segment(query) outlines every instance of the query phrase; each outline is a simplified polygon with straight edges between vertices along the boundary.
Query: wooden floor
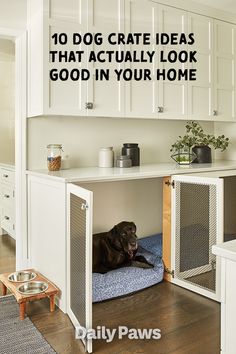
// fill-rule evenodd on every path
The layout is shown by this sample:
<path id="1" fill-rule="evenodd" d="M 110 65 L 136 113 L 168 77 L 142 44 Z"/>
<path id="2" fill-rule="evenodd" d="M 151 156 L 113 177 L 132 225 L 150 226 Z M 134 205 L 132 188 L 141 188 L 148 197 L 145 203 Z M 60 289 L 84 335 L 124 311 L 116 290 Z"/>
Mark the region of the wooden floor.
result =
<path id="1" fill-rule="evenodd" d="M 93 305 L 93 326 L 105 326 L 109 328 L 116 328 L 120 325 L 132 328 L 159 328 L 162 332 L 162 338 L 158 340 L 130 340 L 126 338 L 122 340 L 116 339 L 110 343 L 103 341 L 94 341 L 94 352 L 98 354 L 200 354 L 218 354 L 220 350 L 220 304 L 169 283 L 164 282 L 143 291 L 130 296 Z M 31 319 L 47 340 L 59 354 L 79 354 L 84 352 L 80 341 L 74 339 L 74 330 L 69 318 L 58 309 L 53 313 L 49 312 L 48 299 L 28 304 L 27 312 Z M 14 248 L 11 241 L 0 237 L 0 256 L 1 272 L 14 270 Z"/>

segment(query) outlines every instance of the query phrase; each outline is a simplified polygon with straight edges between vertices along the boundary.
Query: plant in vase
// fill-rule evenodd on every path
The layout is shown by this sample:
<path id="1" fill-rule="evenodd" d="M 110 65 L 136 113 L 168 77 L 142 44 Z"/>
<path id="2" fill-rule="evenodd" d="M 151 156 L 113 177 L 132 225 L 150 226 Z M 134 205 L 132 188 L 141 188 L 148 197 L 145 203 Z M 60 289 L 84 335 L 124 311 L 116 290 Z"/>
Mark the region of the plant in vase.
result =
<path id="1" fill-rule="evenodd" d="M 197 163 L 212 163 L 211 150 L 210 146 L 216 149 L 220 149 L 221 151 L 225 151 L 229 144 L 229 138 L 227 138 L 223 135 L 216 137 L 212 134 L 206 134 L 203 129 L 199 123 L 194 121 L 190 121 L 185 126 L 186 130 L 186 134 L 183 136 L 179 136 L 177 140 L 171 147 L 171 152 L 174 152 L 171 157 L 180 164 L 183 155 L 182 150 L 185 149 L 189 155 L 188 164 L 192 162 Z M 187 156 L 185 152 L 185 158 Z"/>

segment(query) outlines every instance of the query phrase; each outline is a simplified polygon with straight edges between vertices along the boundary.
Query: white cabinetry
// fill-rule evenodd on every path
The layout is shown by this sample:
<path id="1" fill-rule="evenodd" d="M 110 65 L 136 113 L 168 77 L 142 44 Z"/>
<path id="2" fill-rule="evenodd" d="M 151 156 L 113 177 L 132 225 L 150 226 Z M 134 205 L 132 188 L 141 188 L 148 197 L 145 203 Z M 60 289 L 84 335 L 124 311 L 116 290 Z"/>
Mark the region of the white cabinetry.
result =
<path id="1" fill-rule="evenodd" d="M 42 273 L 57 285 L 61 292 L 59 307 L 66 313 L 66 236 L 66 187 L 64 183 L 42 179 L 30 176 L 28 179 L 28 228 L 30 265 Z"/>
<path id="2" fill-rule="evenodd" d="M 236 307 L 235 305 L 236 291 L 235 281 L 236 277 L 236 241 L 231 241 L 217 246 L 213 246 L 213 253 L 221 258 L 221 273 L 222 285 L 221 292 L 222 290 L 221 303 L 221 354 L 235 354 L 236 342 L 235 329 Z"/>
<path id="3" fill-rule="evenodd" d="M 141 0 L 71 0 L 66 2 L 53 0 L 28 0 L 28 31 L 29 35 L 28 48 L 28 116 L 53 115 L 96 116 L 171 119 L 184 119 L 230 121 L 235 121 L 235 74 L 235 25 L 229 23 L 168 6 L 162 5 L 155 1 Z M 108 33 L 151 33 L 151 45 L 116 45 L 107 47 L 104 45 L 95 47 L 79 44 L 76 49 L 84 52 L 82 62 L 60 63 L 49 62 L 49 50 L 75 51 L 75 47 L 72 42 L 73 33 L 83 34 L 87 32 L 103 34 L 105 41 Z M 88 51 L 93 50 L 133 50 L 156 51 L 157 54 L 153 62 L 115 64 L 114 60 L 110 63 L 88 63 Z M 161 46 L 155 44 L 155 33 L 194 33 L 195 45 L 185 45 Z M 49 72 L 51 68 L 62 69 L 89 69 L 91 76 L 89 81 L 79 80 L 54 81 L 49 79 Z M 196 81 L 156 79 L 156 69 L 190 69 L 197 69 Z M 197 50 L 197 63 L 177 63 L 160 62 L 159 54 L 162 49 L 166 55 L 172 49 L 178 52 L 182 50 L 190 51 Z M 119 82 L 112 70 L 116 69 L 147 69 L 151 70 L 153 80 L 126 81 L 122 78 Z M 68 44 L 55 45 L 51 37 L 55 33 L 65 33 L 68 37 Z M 111 69 L 109 81 L 100 79 L 95 76 L 96 69 Z"/>
<path id="4" fill-rule="evenodd" d="M 159 103 L 162 111 L 159 114 L 159 118 L 164 119 L 188 119 L 187 113 L 187 93 L 188 81 L 180 80 L 171 81 L 167 80 L 161 80 L 159 83 Z M 169 7 L 160 5 L 158 8 L 159 13 L 158 20 L 160 25 L 159 30 L 160 33 L 179 33 L 177 34 L 186 33 L 187 35 L 187 20 L 188 22 L 187 12 Z M 180 69 L 184 70 L 188 67 L 186 63 L 181 63 L 178 61 L 175 63 L 159 63 L 159 68 L 168 70 L 173 68 L 177 70 Z M 167 52 L 174 50 L 178 52 L 182 50 L 188 50 L 187 45 L 174 45 L 176 46 L 164 45 L 166 46 L 156 48 L 158 52 L 163 51 L 166 59 Z"/>
<path id="5" fill-rule="evenodd" d="M 197 81 L 189 81 L 188 86 L 188 115 L 191 119 L 198 120 L 209 120 L 213 119 L 214 110 L 213 101 L 214 94 L 213 87 L 213 55 L 214 57 L 213 48 L 213 19 L 195 14 L 189 13 L 188 18 L 189 18 L 188 31 L 190 33 L 194 33 L 195 39 L 195 44 L 191 46 L 191 49 L 197 51 L 197 63 L 189 63 L 189 67 L 197 70 Z"/>
<path id="6" fill-rule="evenodd" d="M 0 167 L 0 187 L 1 215 L 1 227 L 3 230 L 3 232 L 7 232 L 8 234 L 14 238 L 15 238 L 15 174 L 14 170 L 6 168 Z"/>
<path id="7" fill-rule="evenodd" d="M 28 0 L 28 21 L 29 43 L 28 68 L 29 79 L 28 81 L 29 93 L 28 116 L 47 115 L 108 116 L 124 116 L 124 81 L 118 82 L 112 76 L 110 81 L 104 81 L 96 80 L 94 74 L 94 70 L 100 68 L 99 64 L 94 65 L 87 63 L 87 56 L 88 46 L 84 45 L 73 45 L 73 33 L 83 34 L 87 32 L 96 33 L 102 33 L 105 38 L 108 33 L 124 31 L 124 0 L 105 0 L 101 1 L 71 0 L 67 2 L 48 0 Z M 74 81 L 70 79 L 63 81 L 59 80 L 55 81 L 49 79 L 49 71 L 53 68 L 60 69 L 89 69 L 92 76 L 90 81 L 80 80 Z M 67 63 L 63 62 L 58 63 L 49 62 L 49 51 L 57 51 L 68 52 L 77 50 L 84 51 L 82 63 L 75 62 Z M 56 44 L 51 35 L 56 33 L 66 33 L 68 40 L 67 44 Z M 107 65 L 107 68 L 120 68 L 112 63 Z M 96 46 L 101 50 L 107 50 L 102 46 Z M 119 46 L 114 46 L 113 50 L 119 50 Z M 90 50 L 95 49 L 89 46 Z"/>
<path id="8" fill-rule="evenodd" d="M 214 60 L 214 82 L 215 86 L 214 93 L 214 100 L 215 120 L 224 121 L 235 121 L 236 107 L 235 109 L 236 87 L 236 72 L 235 68 L 236 62 L 236 26 L 232 24 L 221 21 L 215 20 L 214 29 L 214 39 L 215 43 Z"/>
<path id="9" fill-rule="evenodd" d="M 137 81 L 133 80 L 125 82 L 126 112 L 125 111 L 126 117 L 147 118 L 157 118 L 158 116 L 159 97 L 158 84 L 154 77 L 152 81 L 147 80 Z M 158 23 L 157 4 L 144 0 L 129 0 L 125 2 L 125 32 L 128 33 L 134 32 L 141 33 L 151 33 L 153 44 L 152 46 L 143 45 L 133 46 L 127 46 L 127 50 L 155 50 L 156 48 L 154 44 L 155 33 L 159 31 Z M 153 75 L 157 66 L 156 59 L 153 64 L 143 63 L 144 64 L 136 63 L 126 64 L 126 68 L 136 69 L 150 69 Z"/>

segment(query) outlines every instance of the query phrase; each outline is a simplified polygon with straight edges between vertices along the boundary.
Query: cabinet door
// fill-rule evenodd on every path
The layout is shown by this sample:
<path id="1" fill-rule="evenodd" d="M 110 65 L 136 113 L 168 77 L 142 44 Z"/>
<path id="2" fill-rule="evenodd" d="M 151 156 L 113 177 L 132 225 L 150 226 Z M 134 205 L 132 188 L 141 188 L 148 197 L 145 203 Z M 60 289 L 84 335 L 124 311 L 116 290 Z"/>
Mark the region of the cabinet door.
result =
<path id="1" fill-rule="evenodd" d="M 88 329 L 92 329 L 92 220 L 93 194 L 89 191 L 73 184 L 68 184 L 67 189 L 67 222 L 68 226 L 67 245 L 67 264 L 68 296 L 68 314 L 74 326 L 78 328 L 81 327 Z M 86 350 L 90 353 L 92 352 L 92 340 L 84 338 L 83 342 Z"/>
<path id="2" fill-rule="evenodd" d="M 123 64 L 116 63 L 114 59 L 112 62 L 100 63 L 89 63 L 89 67 L 92 77 L 88 82 L 88 94 L 87 103 L 93 103 L 87 106 L 92 108 L 87 111 L 88 116 L 99 116 L 120 117 L 124 117 L 124 80 L 118 81 L 114 72 L 115 69 L 119 70 L 124 68 Z M 99 51 L 119 51 L 124 50 L 124 45 L 112 45 L 107 44 L 107 38 L 110 33 L 115 33 L 124 32 L 124 0 L 88 0 L 88 6 L 89 10 L 88 17 L 88 32 L 97 33 L 103 33 L 104 45 L 89 46 L 89 51 L 93 50 L 97 53 Z M 97 70 L 109 70 L 110 75 L 109 80 L 103 79 L 99 74 L 96 78 L 95 71 Z"/>
<path id="3" fill-rule="evenodd" d="M 215 60 L 214 67 L 214 75 L 215 87 L 214 91 L 215 97 L 215 101 L 214 105 L 215 115 L 214 119 L 221 121 L 235 121 L 235 94 L 236 74 L 235 65 L 236 67 L 235 55 L 236 45 L 235 47 L 236 35 L 236 26 L 222 21 L 215 20 L 214 28 L 215 40 L 214 39 L 215 47 L 215 51 L 214 56 Z"/>
<path id="4" fill-rule="evenodd" d="M 180 80 L 171 81 L 167 80 L 159 80 L 159 104 L 160 108 L 159 118 L 178 119 L 187 119 L 187 85 L 188 81 Z M 187 33 L 187 14 L 185 11 L 176 9 L 171 7 L 161 6 L 161 4 L 158 8 L 159 13 L 158 16 L 159 20 L 158 21 L 160 25 L 159 32 L 168 34 L 173 33 Z M 176 69 L 183 69 L 187 68 L 187 65 L 179 62 L 179 60 L 175 63 L 158 63 L 159 68 L 163 70 Z M 185 45 L 178 45 L 172 46 L 167 45 L 163 46 L 157 46 L 158 52 L 162 50 L 166 59 L 167 52 L 173 50 L 178 52 L 182 50 L 186 50 L 187 46 Z"/>
<path id="5" fill-rule="evenodd" d="M 216 300 L 220 301 L 220 264 L 218 259 L 212 253 L 212 245 L 223 242 L 223 180 L 219 178 L 212 178 L 189 176 L 173 176 L 174 187 L 172 190 L 172 268 L 174 272 L 173 282 L 188 289 L 196 292 Z"/>
<path id="6" fill-rule="evenodd" d="M 195 43 L 189 47 L 189 50 L 197 50 L 197 63 L 189 63 L 189 68 L 196 69 L 198 73 L 196 74 L 197 80 L 188 82 L 188 111 L 190 119 L 199 120 L 206 120 L 213 119 L 213 19 L 207 17 L 189 13 L 189 33 L 194 33 Z"/>
<path id="7" fill-rule="evenodd" d="M 125 82 L 126 113 L 126 117 L 143 118 L 156 118 L 158 115 L 158 108 L 159 104 L 158 99 L 158 84 L 155 78 L 156 61 L 155 59 L 153 64 L 143 63 L 127 63 L 126 69 L 132 69 L 133 71 L 136 69 L 147 69 L 151 70 L 153 81 L 146 80 L 138 81 L 133 80 Z M 155 33 L 158 32 L 157 21 L 158 20 L 157 13 L 157 4 L 144 0 L 125 0 L 125 32 L 128 33 L 151 33 L 153 42 L 155 37 Z M 149 51 L 155 50 L 154 41 L 151 46 L 145 45 L 138 45 L 126 46 L 126 50 L 136 51 L 140 52 L 143 48 L 144 51 L 150 50 Z"/>
<path id="8" fill-rule="evenodd" d="M 86 57 L 81 63 L 75 62 L 67 63 L 62 61 L 53 63 L 49 55 L 49 51 L 62 51 L 62 53 L 77 50 L 79 51 L 84 50 L 80 44 L 76 50 L 72 43 L 72 33 L 85 33 L 87 23 L 86 0 L 70 0 L 66 2 L 53 0 L 28 0 L 27 14 L 28 42 L 28 116 L 47 115 L 86 115 L 85 102 L 86 104 L 87 82 L 82 80 L 74 81 L 69 78 L 68 80 L 50 80 L 49 73 L 51 69 L 57 69 L 56 75 L 63 69 L 79 69 L 86 68 Z M 69 41 L 65 44 L 56 45 L 51 36 L 56 33 L 65 33 Z"/>

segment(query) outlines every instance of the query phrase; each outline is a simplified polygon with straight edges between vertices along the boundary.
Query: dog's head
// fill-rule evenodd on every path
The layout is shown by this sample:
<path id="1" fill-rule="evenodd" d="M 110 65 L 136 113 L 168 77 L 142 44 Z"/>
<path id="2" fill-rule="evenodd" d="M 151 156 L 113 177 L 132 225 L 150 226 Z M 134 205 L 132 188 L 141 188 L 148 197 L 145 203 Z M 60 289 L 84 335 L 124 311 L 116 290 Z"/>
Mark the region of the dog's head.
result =
<path id="1" fill-rule="evenodd" d="M 136 229 L 136 225 L 132 222 L 122 221 L 122 222 L 114 226 L 112 230 L 110 230 L 109 235 L 109 239 L 111 246 L 115 248 L 116 250 L 124 252 L 131 260 L 136 253 L 138 246 L 137 242 Z"/>

